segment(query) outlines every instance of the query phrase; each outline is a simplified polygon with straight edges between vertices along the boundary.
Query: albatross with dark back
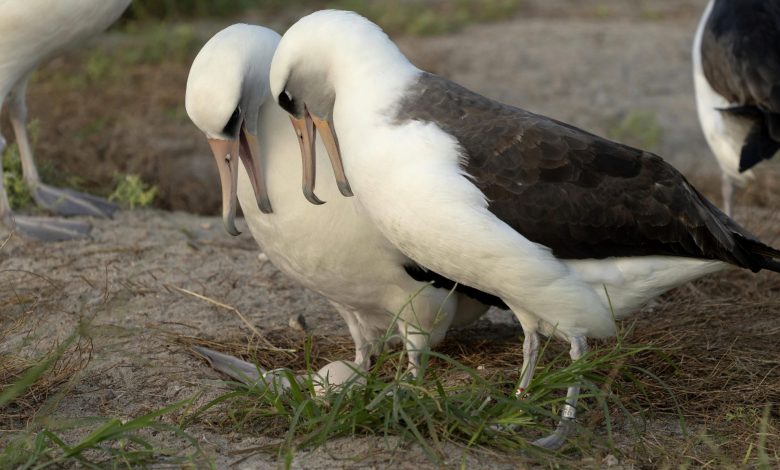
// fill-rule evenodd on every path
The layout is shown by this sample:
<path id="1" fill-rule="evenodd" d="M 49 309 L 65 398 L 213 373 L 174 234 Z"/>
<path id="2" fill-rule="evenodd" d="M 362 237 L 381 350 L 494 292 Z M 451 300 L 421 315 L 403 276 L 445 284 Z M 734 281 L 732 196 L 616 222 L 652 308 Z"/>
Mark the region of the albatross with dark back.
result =
<path id="1" fill-rule="evenodd" d="M 463 150 L 463 170 L 486 196 L 489 211 L 530 240 L 550 248 L 555 256 L 562 259 L 595 259 L 657 255 L 678 256 L 719 260 L 755 271 L 780 265 L 769 257 L 779 254 L 762 244 L 709 202 L 677 171 L 657 155 L 613 142 L 558 121 L 488 99 L 436 75 L 423 72 L 399 104 L 395 120 L 399 125 L 409 121 L 432 122 L 456 138 Z"/>
<path id="2" fill-rule="evenodd" d="M 637 311 L 648 300 L 678 285 L 734 265 L 755 271 L 766 269 L 780 272 L 780 251 L 763 244 L 706 200 L 677 170 L 657 156 L 604 139 L 563 123 L 488 99 L 447 80 L 417 69 L 376 25 L 352 12 L 322 11 L 303 18 L 286 32 L 275 54 L 270 75 L 272 95 L 289 114 L 300 136 L 322 133 L 342 195 L 354 195 L 376 225 L 400 251 L 435 274 L 495 297 L 512 310 L 524 329 L 523 358 L 518 394 L 523 395 L 532 381 L 540 345 L 539 332 L 569 341 L 571 359 L 581 359 L 587 348 L 586 337 L 606 337 L 616 334 L 615 321 Z M 579 385 L 570 386 L 556 431 L 535 443 L 548 449 L 560 446 L 573 428 Z M 313 174 L 314 150 L 303 146 L 304 174 Z M 304 195 L 314 203 L 313 180 L 304 182 Z"/>
<path id="3" fill-rule="evenodd" d="M 743 185 L 755 175 L 749 171 L 762 161 L 771 159 L 780 149 L 780 0 L 713 0 L 707 7 L 701 21 L 694 45 L 694 74 L 699 115 L 705 135 L 721 167 L 723 175 L 723 196 L 726 213 L 731 213 L 733 202 L 733 184 Z"/>

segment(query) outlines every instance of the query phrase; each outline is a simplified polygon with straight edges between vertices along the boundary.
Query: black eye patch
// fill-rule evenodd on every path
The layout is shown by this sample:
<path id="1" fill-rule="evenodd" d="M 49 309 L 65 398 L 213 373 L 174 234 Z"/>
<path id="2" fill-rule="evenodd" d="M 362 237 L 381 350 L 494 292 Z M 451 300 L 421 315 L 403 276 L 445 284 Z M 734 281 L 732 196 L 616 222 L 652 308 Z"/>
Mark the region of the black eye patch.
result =
<path id="1" fill-rule="evenodd" d="M 286 90 L 279 94 L 278 100 L 278 104 L 286 111 L 292 115 L 297 116 L 295 102 L 295 100 L 290 97 Z"/>
<path id="2" fill-rule="evenodd" d="M 240 107 L 237 107 L 231 116 L 223 130 L 224 135 L 234 136 L 234 137 L 238 135 L 241 114 Z"/>

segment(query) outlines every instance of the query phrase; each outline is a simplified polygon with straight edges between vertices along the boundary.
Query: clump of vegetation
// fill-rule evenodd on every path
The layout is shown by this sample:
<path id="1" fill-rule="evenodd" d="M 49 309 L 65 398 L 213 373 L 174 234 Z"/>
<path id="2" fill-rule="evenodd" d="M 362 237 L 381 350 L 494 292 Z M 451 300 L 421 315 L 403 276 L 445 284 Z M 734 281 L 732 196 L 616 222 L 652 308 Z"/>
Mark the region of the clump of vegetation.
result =
<path id="1" fill-rule="evenodd" d="M 134 0 L 125 15 L 127 18 L 143 20 L 156 19 L 225 16 L 235 15 L 251 7 L 255 7 L 263 3 L 251 0 Z"/>
<path id="2" fill-rule="evenodd" d="M 36 433 L 23 433 L 9 443 L 0 455 L 0 468 L 30 469 L 57 468 L 76 466 L 87 468 L 145 468 L 150 465 L 163 462 L 167 465 L 183 468 L 213 468 L 197 440 L 176 425 L 165 423 L 160 419 L 191 404 L 191 398 L 129 420 L 121 420 L 117 418 L 101 418 L 83 419 L 70 423 L 61 423 L 62 431 L 87 433 L 86 437 L 72 444 L 52 430 L 45 428 Z M 164 447 L 150 438 L 149 434 L 156 435 L 161 432 L 172 434 L 180 441 L 172 448 Z"/>
<path id="3" fill-rule="evenodd" d="M 395 442 L 400 446 L 410 442 L 420 446 L 434 463 L 444 464 L 448 457 L 444 445 L 452 444 L 469 452 L 488 452 L 492 450 L 541 457 L 550 462 L 565 460 L 534 447 L 531 442 L 555 427 L 568 385 L 583 380 L 584 385 L 579 406 L 604 415 L 610 433 L 609 408 L 625 409 L 623 403 L 609 391 L 615 375 L 624 376 L 631 381 L 647 375 L 631 366 L 630 357 L 648 353 L 651 348 L 620 343 L 615 347 L 591 352 L 581 360 L 572 363 L 563 349 L 538 370 L 528 396 L 521 400 L 514 396 L 517 385 L 517 341 L 507 341 L 499 354 L 495 349 L 496 344 L 482 345 L 492 351 L 473 351 L 459 360 L 444 353 L 424 351 L 418 376 L 414 377 L 407 370 L 407 357 L 404 351 L 384 351 L 369 371 L 361 374 L 365 385 L 354 382 L 348 389 L 334 388 L 324 396 L 314 394 L 314 373 L 326 357 L 331 357 L 326 338 L 316 338 L 316 346 L 309 337 L 293 358 L 287 357 L 286 364 L 306 365 L 297 382 L 290 373 L 291 390 L 282 390 L 262 384 L 234 384 L 236 388 L 202 407 L 191 418 L 283 439 L 277 447 L 264 450 L 278 453 L 280 458 L 289 462 L 298 449 L 317 447 L 334 438 L 352 436 L 384 437 L 386 442 Z M 256 350 L 254 361 L 267 368 L 280 363 L 279 354 Z M 277 347 L 286 348 L 295 344 L 273 339 Z M 578 448 L 580 439 L 574 438 L 571 445 Z"/>
<path id="4" fill-rule="evenodd" d="M 22 167 L 18 148 L 15 143 L 7 146 L 2 156 L 3 176 L 3 182 L 10 204 L 13 209 L 23 209 L 31 205 L 33 201 L 30 189 L 24 181 L 22 174 Z"/>
<path id="5" fill-rule="evenodd" d="M 139 175 L 131 174 L 126 175 L 115 175 L 115 181 L 116 187 L 113 193 L 109 197 L 109 201 L 117 202 L 124 207 L 131 209 L 146 207 L 152 204 L 157 196 L 158 190 L 157 186 L 148 184 L 143 182 Z"/>
<path id="6" fill-rule="evenodd" d="M 133 24 L 128 26 L 128 32 L 141 38 L 140 44 L 136 44 L 117 56 L 118 61 L 124 65 L 131 64 L 157 64 L 163 61 L 182 63 L 189 63 L 196 52 L 202 44 L 201 39 L 196 36 L 192 27 L 185 24 L 180 24 L 173 27 L 167 24 L 154 22 L 145 24 Z"/>
<path id="7" fill-rule="evenodd" d="M 8 145 L 5 149 L 2 156 L 3 182 L 11 207 L 15 209 L 23 209 L 32 205 L 33 201 L 31 190 L 24 181 L 20 153 L 17 145 L 14 143 Z M 31 145 L 35 148 L 40 132 L 40 122 L 36 119 L 29 121 L 27 127 L 29 137 L 31 141 Z"/>
<path id="8" fill-rule="evenodd" d="M 646 150 L 656 151 L 662 141 L 663 135 L 663 130 L 655 114 L 644 111 L 631 111 L 620 118 L 615 120 L 608 131 L 609 137 L 621 143 Z"/>
<path id="9" fill-rule="evenodd" d="M 424 2 L 410 1 L 390 2 L 367 0 L 340 0 L 337 7 L 354 11 L 374 21 L 389 33 L 399 33 L 415 35 L 436 35 L 455 31 L 471 23 L 494 21 L 507 19 L 517 11 L 521 4 L 520 0 L 482 0 L 476 1 L 468 0 L 442 1 L 436 0 Z"/>
<path id="10" fill-rule="evenodd" d="M 401 33 L 417 35 L 433 35 L 454 31 L 469 23 L 500 20 L 506 19 L 517 11 L 521 4 L 521 0 L 439 0 L 417 1 L 406 0 L 394 2 L 374 0 L 340 0 L 328 2 L 321 0 L 268 0 L 261 2 L 254 2 L 250 0 L 164 0 L 136 0 L 125 17 L 138 20 L 225 16 L 237 15 L 250 8 L 255 8 L 267 12 L 293 11 L 300 12 L 324 8 L 335 8 L 355 11 L 369 18 L 391 33 Z"/>

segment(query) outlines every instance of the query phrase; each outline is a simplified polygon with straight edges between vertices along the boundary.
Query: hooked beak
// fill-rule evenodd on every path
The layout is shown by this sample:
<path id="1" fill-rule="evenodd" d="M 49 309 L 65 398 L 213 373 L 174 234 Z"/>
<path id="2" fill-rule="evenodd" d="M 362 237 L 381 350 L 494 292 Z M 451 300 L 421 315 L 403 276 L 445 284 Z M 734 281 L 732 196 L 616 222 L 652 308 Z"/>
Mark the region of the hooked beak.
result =
<path id="1" fill-rule="evenodd" d="M 232 140 L 210 139 L 208 141 L 217 164 L 221 182 L 223 207 L 222 211 L 224 227 L 229 234 L 236 236 L 240 234 L 235 225 L 235 217 L 237 201 L 237 189 L 238 163 L 240 159 L 247 172 L 256 197 L 257 204 L 263 213 L 271 213 L 272 211 L 263 174 L 255 158 L 253 149 L 257 148 L 256 137 L 247 132 L 243 124 L 242 124 L 238 139 Z"/>
<path id="2" fill-rule="evenodd" d="M 304 116 L 300 118 L 290 117 L 293 126 L 297 135 L 301 151 L 303 172 L 302 187 L 304 195 L 309 202 L 316 205 L 325 203 L 318 198 L 314 192 L 316 177 L 316 160 L 315 143 L 317 130 L 319 130 L 329 156 L 340 193 L 347 197 L 353 196 L 351 189 L 344 170 L 338 142 L 331 122 L 311 115 L 304 107 Z"/>

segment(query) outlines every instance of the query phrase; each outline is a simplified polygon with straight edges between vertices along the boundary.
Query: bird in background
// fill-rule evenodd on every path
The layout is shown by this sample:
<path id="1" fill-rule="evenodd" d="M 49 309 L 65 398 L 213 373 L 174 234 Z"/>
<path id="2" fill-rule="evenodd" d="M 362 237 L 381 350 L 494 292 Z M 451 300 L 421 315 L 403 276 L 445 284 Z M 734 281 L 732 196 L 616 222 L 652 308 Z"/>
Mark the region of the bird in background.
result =
<path id="1" fill-rule="evenodd" d="M 567 124 L 486 98 L 443 78 L 417 69 L 378 26 L 355 13 L 330 10 L 314 13 L 299 20 L 284 34 L 273 60 L 270 76 L 271 95 L 290 115 L 297 133 L 320 133 L 329 146 L 331 164 L 343 196 L 353 195 L 386 238 L 410 259 L 448 279 L 498 298 L 512 310 L 524 330 L 523 359 L 518 394 L 533 393 L 533 376 L 539 354 L 540 334 L 568 341 L 573 362 L 587 352 L 587 339 L 615 336 L 617 320 L 634 313 L 655 296 L 691 280 L 734 266 L 752 270 L 780 271 L 780 251 L 761 242 L 709 202 L 677 170 L 656 155 L 604 139 Z M 556 431 L 534 443 L 545 448 L 559 448 L 573 430 L 580 384 L 570 385 Z M 303 147 L 303 174 L 314 174 L 315 149 Z M 312 183 L 304 182 L 304 195 L 316 203 Z"/>
<path id="2" fill-rule="evenodd" d="M 21 159 L 24 182 L 29 189 L 36 204 L 46 210 L 62 216 L 82 215 L 109 218 L 117 208 L 103 199 L 71 190 L 52 187 L 42 182 L 37 170 L 27 130 L 27 109 L 25 101 L 26 88 L 32 72 L 41 64 L 67 49 L 104 30 L 115 21 L 130 4 L 130 0 L 2 0 L 0 4 L 0 108 L 6 104 Z M 0 222 L 26 236 L 46 241 L 63 240 L 87 236 L 92 226 L 83 221 L 54 218 L 13 215 L 4 185 L 0 165 Z M 0 134 L 0 156 L 7 142 Z"/>
<path id="3" fill-rule="evenodd" d="M 711 0 L 706 7 L 696 33 L 693 49 L 693 72 L 698 114 L 705 137 L 721 169 L 723 206 L 725 213 L 731 215 L 733 210 L 735 186 L 744 186 L 756 177 L 754 172 L 764 169 L 760 163 L 774 157 L 780 149 L 780 0 Z"/>
<path id="4" fill-rule="evenodd" d="M 365 369 L 370 365 L 371 356 L 381 350 L 386 335 L 402 338 L 408 350 L 410 365 L 414 371 L 418 365 L 422 351 L 441 341 L 450 326 L 469 323 L 482 315 L 497 298 L 469 289 L 464 292 L 453 290 L 454 283 L 422 268 L 404 255 L 384 237 L 353 199 L 342 198 L 334 178 L 320 178 L 317 191 L 329 202 L 320 208 L 308 203 L 301 194 L 301 148 L 317 149 L 321 159 L 327 159 L 326 146 L 334 144 L 306 133 L 296 135 L 285 112 L 277 106 L 270 93 L 268 74 L 280 36 L 272 30 L 259 26 L 235 24 L 217 33 L 202 48 L 193 61 L 187 83 L 185 103 L 188 116 L 207 138 L 220 174 L 225 229 L 232 235 L 239 235 L 235 222 L 236 204 L 240 204 L 250 232 L 270 261 L 293 280 L 327 298 L 343 318 L 355 343 L 355 364 Z M 214 367 L 226 373 L 258 371 L 255 365 L 200 347 L 199 352 L 208 357 Z M 303 185 L 313 187 L 314 174 L 304 173 Z"/>

